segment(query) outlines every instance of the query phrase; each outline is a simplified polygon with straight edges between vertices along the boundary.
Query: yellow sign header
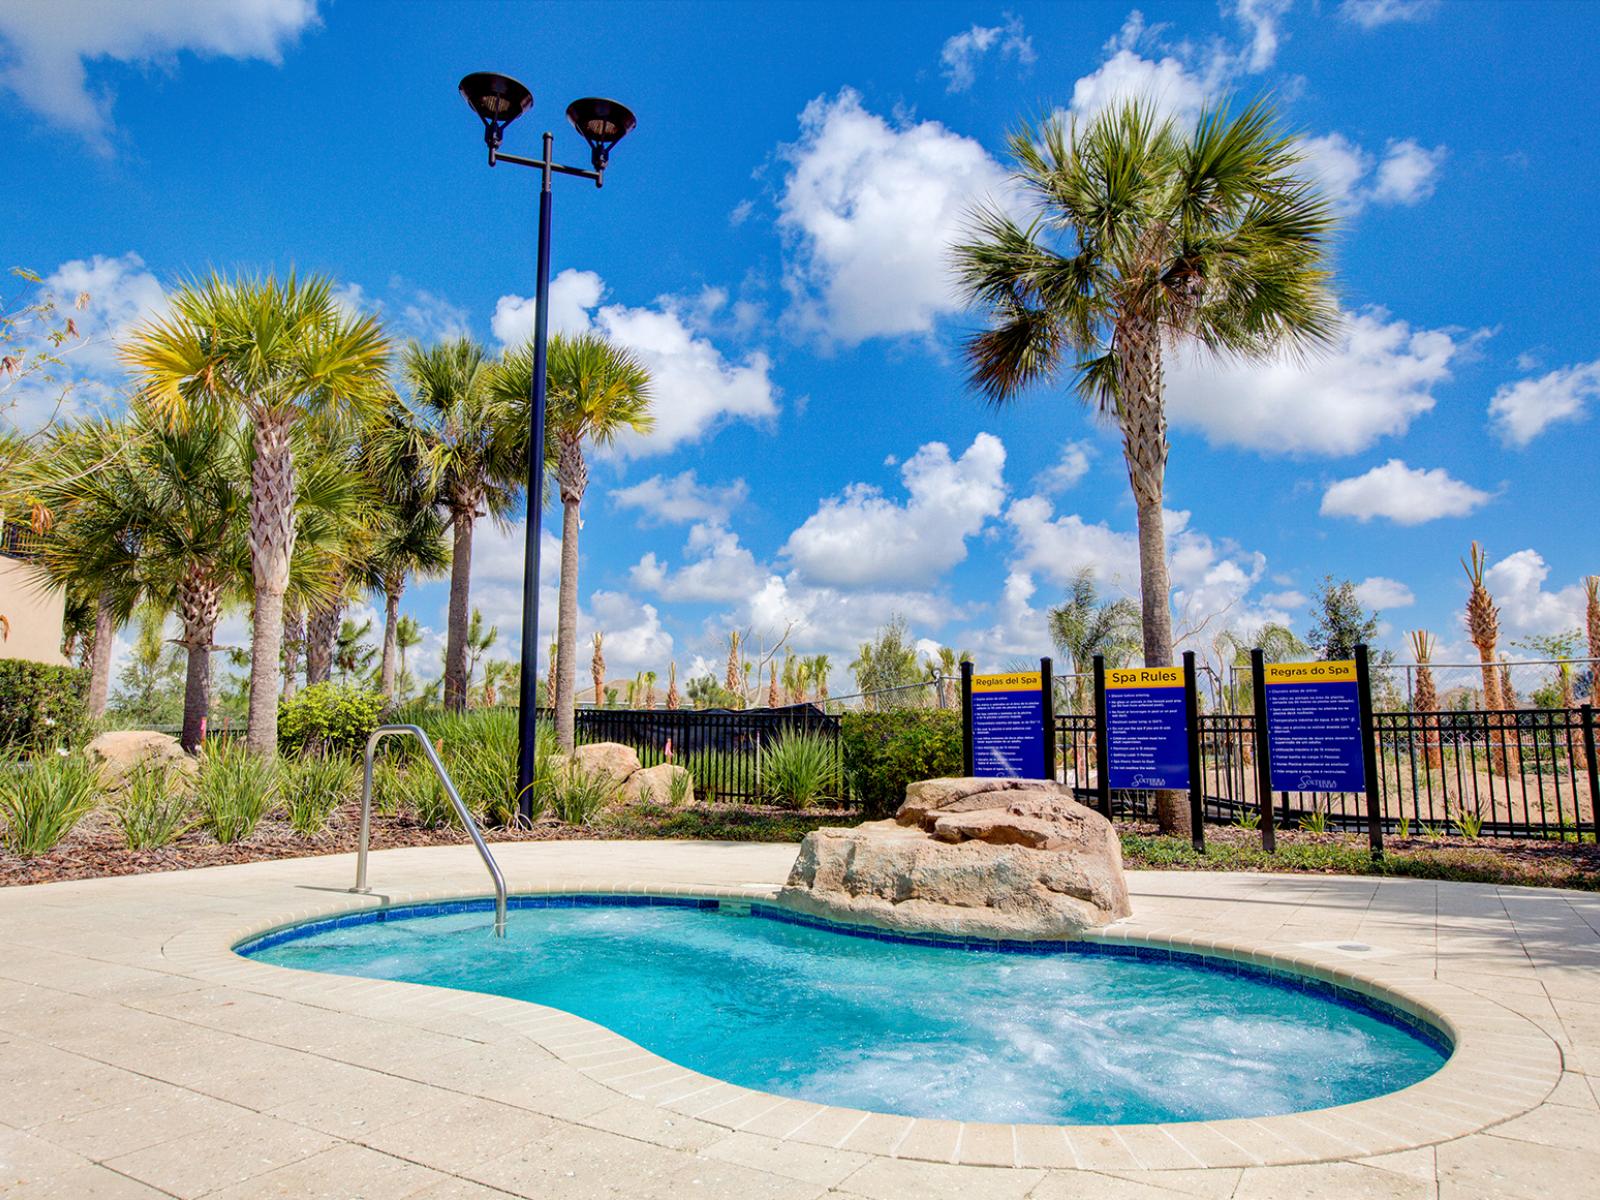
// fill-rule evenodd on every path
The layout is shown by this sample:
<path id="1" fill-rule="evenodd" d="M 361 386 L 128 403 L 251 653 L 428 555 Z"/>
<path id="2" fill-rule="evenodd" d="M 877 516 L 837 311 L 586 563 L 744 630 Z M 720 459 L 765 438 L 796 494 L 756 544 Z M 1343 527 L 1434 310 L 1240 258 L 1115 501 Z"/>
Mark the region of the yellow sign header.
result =
<path id="1" fill-rule="evenodd" d="M 1043 683 L 1041 672 L 1030 672 L 989 675 L 974 675 L 972 679 L 972 689 L 973 693 L 986 692 L 1006 692 L 1032 690 L 1042 690 Z"/>
<path id="2" fill-rule="evenodd" d="M 1184 687 L 1184 672 L 1182 667 L 1157 667 L 1153 668 L 1112 668 L 1105 671 L 1105 685 L 1108 690 L 1115 689 L 1165 687 Z"/>
<path id="3" fill-rule="evenodd" d="M 1338 660 L 1334 661 L 1298 663 L 1265 663 L 1264 681 L 1268 685 L 1294 683 L 1356 682 L 1357 677 L 1355 660 Z"/>

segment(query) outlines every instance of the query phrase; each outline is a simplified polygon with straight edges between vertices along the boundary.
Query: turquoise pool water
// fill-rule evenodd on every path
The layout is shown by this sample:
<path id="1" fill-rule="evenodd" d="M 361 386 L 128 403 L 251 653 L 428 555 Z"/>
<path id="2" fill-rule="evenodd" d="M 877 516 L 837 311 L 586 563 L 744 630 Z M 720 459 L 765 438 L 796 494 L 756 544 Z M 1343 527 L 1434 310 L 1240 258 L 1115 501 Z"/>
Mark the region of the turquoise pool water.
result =
<path id="1" fill-rule="evenodd" d="M 1106 954 L 1079 942 L 1067 950 L 907 942 L 796 923 L 785 911 L 757 904 L 750 916 L 721 911 L 714 902 L 517 897 L 503 941 L 490 936 L 491 915 L 482 902 L 394 911 L 281 930 L 238 948 L 259 961 L 309 970 L 429 984 L 530 1000 L 586 1017 L 685 1067 L 750 1088 L 835 1105 L 916 1116 L 999 1122 L 1120 1123 L 1263 1116 L 1357 1101 L 1408 1086 L 1440 1068 L 1448 1054 L 1438 1032 L 1398 1013 L 1302 978 L 1219 968 L 1223 961 L 1188 955 Z"/>

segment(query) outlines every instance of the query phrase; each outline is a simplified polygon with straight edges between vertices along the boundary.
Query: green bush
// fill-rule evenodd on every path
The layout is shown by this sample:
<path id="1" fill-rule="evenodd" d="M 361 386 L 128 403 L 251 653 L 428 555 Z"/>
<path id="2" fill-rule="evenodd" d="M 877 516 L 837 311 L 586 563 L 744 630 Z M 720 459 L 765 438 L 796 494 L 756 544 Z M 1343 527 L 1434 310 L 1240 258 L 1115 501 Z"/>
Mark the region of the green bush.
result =
<path id="1" fill-rule="evenodd" d="M 0 817 L 5 822 L 0 829 L 0 842 L 8 851 L 23 857 L 33 857 L 50 852 L 98 802 L 97 772 L 82 753 L 40 755 L 29 762 L 0 763 Z"/>
<path id="2" fill-rule="evenodd" d="M 60 745 L 75 745 L 87 725 L 86 699 L 89 673 L 79 668 L 47 665 L 24 660 L 4 659 L 0 661 L 0 752 L 11 750 L 34 753 Z"/>
<path id="3" fill-rule="evenodd" d="M 361 768 L 348 758 L 318 755 L 309 755 L 280 765 L 280 790 L 290 826 L 302 836 L 315 836 L 325 828 L 333 812 L 346 800 L 359 794 Z"/>
<path id="4" fill-rule="evenodd" d="M 891 815 L 903 801 L 906 785 L 922 779 L 960 775 L 962 767 L 962 736 L 959 712 L 951 710 L 901 710 L 890 712 L 845 714 L 841 717 L 844 774 L 852 793 L 869 818 Z"/>
<path id="5" fill-rule="evenodd" d="M 821 733 L 786 728 L 761 754 L 760 792 L 764 802 L 796 810 L 810 807 L 820 801 L 837 799 L 841 791 L 842 777 L 839 749 L 833 738 Z"/>
<path id="6" fill-rule="evenodd" d="M 603 771 L 588 772 L 574 766 L 562 772 L 553 780 L 550 795 L 550 805 L 560 820 L 573 825 L 587 825 L 613 798 L 616 790 L 612 778 Z"/>
<path id="7" fill-rule="evenodd" d="M 329 683 L 318 683 L 279 703 L 279 749 L 286 756 L 298 756 L 308 753 L 353 757 L 363 753 L 368 738 L 383 720 L 386 704 L 381 694 L 357 688 Z"/>
<path id="8" fill-rule="evenodd" d="M 169 845 L 195 826 L 186 782 L 164 766 L 146 765 L 135 770 L 122 796 L 112 804 L 112 813 L 122 831 L 126 846 L 131 850 L 157 849 Z"/>
<path id="9" fill-rule="evenodd" d="M 202 824 L 221 844 L 231 844 L 249 836 L 278 797 L 278 764 L 269 759 L 257 756 L 230 739 L 209 739 L 196 787 L 196 798 Z"/>
<path id="10" fill-rule="evenodd" d="M 424 828 L 435 829 L 461 825 L 458 814 L 430 764 L 420 760 L 409 768 L 398 773 L 397 777 L 402 804 L 410 809 L 417 822 Z"/>

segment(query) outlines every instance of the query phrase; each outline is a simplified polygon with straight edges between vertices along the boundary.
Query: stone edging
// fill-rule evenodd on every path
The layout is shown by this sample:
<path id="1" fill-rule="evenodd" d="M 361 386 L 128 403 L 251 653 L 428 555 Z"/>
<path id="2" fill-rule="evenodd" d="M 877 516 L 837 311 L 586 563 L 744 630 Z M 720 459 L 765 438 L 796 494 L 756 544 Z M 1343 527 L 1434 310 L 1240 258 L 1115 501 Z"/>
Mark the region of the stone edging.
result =
<path id="1" fill-rule="evenodd" d="M 1560 1048 L 1528 1019 L 1467 990 L 1384 962 L 1363 963 L 1360 972 L 1332 954 L 1283 950 L 1236 940 L 1199 938 L 1146 926 L 1102 929 L 1084 940 L 1221 957 L 1276 970 L 1302 973 L 1398 1007 L 1441 1028 L 1455 1044 L 1452 1056 L 1437 1073 L 1397 1093 L 1312 1112 L 1246 1119 L 1112 1126 L 1005 1125 L 894 1116 L 777 1097 L 687 1070 L 588 1020 L 530 1002 L 417 984 L 300 972 L 247 959 L 232 952 L 235 945 L 285 926 L 366 909 L 479 897 L 481 888 L 439 892 L 345 897 L 313 909 L 283 913 L 241 928 L 236 918 L 205 923 L 171 939 L 163 949 L 168 962 L 190 976 L 341 1011 L 381 1010 L 380 1019 L 394 1020 L 394 1002 L 403 1002 L 409 1020 L 451 1030 L 488 1024 L 501 1033 L 529 1039 L 571 1068 L 623 1096 L 721 1127 L 809 1145 L 901 1158 L 990 1166 L 1076 1168 L 1101 1171 L 1269 1166 L 1367 1157 L 1455 1139 L 1521 1115 L 1540 1104 L 1560 1079 Z M 518 894 L 665 895 L 772 902 L 775 887 L 568 886 L 518 889 Z"/>

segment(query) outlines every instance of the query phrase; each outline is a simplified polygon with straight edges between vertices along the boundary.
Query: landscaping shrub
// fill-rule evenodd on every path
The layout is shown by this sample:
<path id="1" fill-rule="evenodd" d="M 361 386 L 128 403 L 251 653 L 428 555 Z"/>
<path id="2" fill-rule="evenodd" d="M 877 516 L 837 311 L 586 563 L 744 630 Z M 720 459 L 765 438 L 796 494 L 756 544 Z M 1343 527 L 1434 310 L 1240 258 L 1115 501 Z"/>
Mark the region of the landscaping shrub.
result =
<path id="1" fill-rule="evenodd" d="M 249 836 L 278 796 L 278 766 L 272 760 L 257 756 L 229 739 L 208 739 L 196 787 L 196 799 L 202 825 L 222 844 L 231 844 Z"/>
<path id="2" fill-rule="evenodd" d="M 81 668 L 46 665 L 24 660 L 0 659 L 0 752 L 13 751 L 35 753 L 61 745 L 76 745 L 87 725 L 86 699 L 89 673 Z"/>
<path id="3" fill-rule="evenodd" d="M 26 858 L 50 852 L 98 802 L 97 772 L 82 753 L 78 753 L 41 755 L 28 762 L 13 762 L 0 767 L 0 817 L 5 822 L 0 831 L 0 843 L 12 853 Z"/>
<path id="4" fill-rule="evenodd" d="M 157 849 L 171 844 L 195 826 L 187 783 L 163 765 L 145 765 L 135 770 L 121 796 L 112 804 L 112 813 L 122 832 L 126 846 L 131 850 Z"/>
<path id="5" fill-rule="evenodd" d="M 564 822 L 575 825 L 588 824 L 611 800 L 615 792 L 615 786 L 610 776 L 602 771 L 588 772 L 575 766 L 560 773 L 552 782 L 550 804 L 556 815 Z"/>
<path id="6" fill-rule="evenodd" d="M 842 778 L 839 750 L 833 739 L 821 733 L 786 728 L 762 753 L 760 787 L 763 802 L 797 810 L 807 808 L 821 801 L 836 799 L 841 791 Z"/>
<path id="7" fill-rule="evenodd" d="M 312 685 L 279 703 L 279 752 L 289 756 L 317 753 L 353 757 L 363 754 L 367 740 L 383 719 L 386 703 L 381 694 L 330 682 Z"/>
<path id="8" fill-rule="evenodd" d="M 869 818 L 891 815 L 903 801 L 907 784 L 923 779 L 959 775 L 962 768 L 962 736 L 959 712 L 953 710 L 898 710 L 893 712 L 844 714 L 841 719 L 844 775 L 854 796 Z"/>
<path id="9" fill-rule="evenodd" d="M 417 821 L 423 828 L 436 829 L 451 826 L 460 827 L 461 823 L 455 809 L 431 765 L 420 759 L 409 768 L 396 774 L 402 804 L 410 810 Z"/>
<path id="10" fill-rule="evenodd" d="M 296 761 L 286 762 L 280 766 L 280 789 L 287 818 L 292 828 L 303 836 L 315 836 L 326 827 L 334 811 L 347 800 L 359 794 L 362 767 L 347 758 L 328 755 L 309 755 Z"/>

